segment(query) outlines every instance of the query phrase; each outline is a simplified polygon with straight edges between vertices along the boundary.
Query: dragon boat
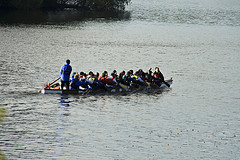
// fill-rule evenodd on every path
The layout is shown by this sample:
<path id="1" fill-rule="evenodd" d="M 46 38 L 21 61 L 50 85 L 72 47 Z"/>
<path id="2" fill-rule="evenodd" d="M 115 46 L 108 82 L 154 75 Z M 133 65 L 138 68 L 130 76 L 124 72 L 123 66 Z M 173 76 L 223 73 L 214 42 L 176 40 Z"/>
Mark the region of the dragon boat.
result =
<path id="1" fill-rule="evenodd" d="M 155 84 L 146 82 L 146 85 L 141 86 L 137 87 L 129 86 L 122 84 L 117 85 L 117 86 L 108 85 L 107 84 L 105 88 L 91 89 L 80 88 L 79 90 L 72 90 L 60 89 L 60 85 L 49 85 L 44 88 L 43 87 L 40 91 L 39 89 L 39 93 L 48 94 L 83 94 L 83 95 L 87 94 L 110 93 L 110 94 L 117 93 L 134 93 L 144 91 L 161 91 L 167 88 L 170 88 L 173 82 L 172 78 L 168 80 L 165 80 L 165 83 L 161 83 L 161 85 L 159 86 Z"/>

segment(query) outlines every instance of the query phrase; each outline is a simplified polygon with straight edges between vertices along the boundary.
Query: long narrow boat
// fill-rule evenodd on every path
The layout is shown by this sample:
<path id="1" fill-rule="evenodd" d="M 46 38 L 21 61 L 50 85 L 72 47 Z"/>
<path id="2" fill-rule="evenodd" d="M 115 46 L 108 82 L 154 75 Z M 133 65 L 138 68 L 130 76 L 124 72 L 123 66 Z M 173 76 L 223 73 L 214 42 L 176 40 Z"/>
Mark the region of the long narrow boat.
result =
<path id="1" fill-rule="evenodd" d="M 162 90 L 165 88 L 169 88 L 166 84 L 162 83 L 160 86 L 160 87 L 154 84 L 150 84 L 149 82 L 149 85 L 145 86 L 141 86 L 137 88 L 132 88 L 128 86 L 120 84 L 119 86 L 108 86 L 103 90 L 104 89 L 91 90 L 87 89 L 71 90 L 62 90 L 58 87 L 53 88 L 53 87 L 42 88 L 39 92 L 43 93 L 44 94 L 89 94 L 106 93 L 121 93 L 125 92 L 130 93 L 134 93 L 143 91 L 156 90 Z M 172 78 L 171 79 L 164 81 L 171 86 L 173 82 Z"/>

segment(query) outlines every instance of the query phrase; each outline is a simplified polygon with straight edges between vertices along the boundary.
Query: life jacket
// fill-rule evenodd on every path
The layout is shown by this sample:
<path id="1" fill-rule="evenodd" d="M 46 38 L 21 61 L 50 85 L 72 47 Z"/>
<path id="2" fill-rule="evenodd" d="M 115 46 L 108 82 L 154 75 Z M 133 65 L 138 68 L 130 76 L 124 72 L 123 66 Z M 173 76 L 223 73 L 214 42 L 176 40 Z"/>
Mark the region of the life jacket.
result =
<path id="1" fill-rule="evenodd" d="M 138 76 L 134 75 L 132 75 L 131 78 L 138 79 Z"/>
<path id="2" fill-rule="evenodd" d="M 162 81 L 164 81 L 164 78 L 161 72 L 154 72 L 154 78 L 158 79 Z"/>
<path id="3" fill-rule="evenodd" d="M 113 81 L 113 77 L 112 76 L 108 76 L 107 79 L 112 79 Z"/>
<path id="4" fill-rule="evenodd" d="M 92 82 L 96 81 L 95 80 L 95 77 L 91 77 L 88 79 Z"/>
<path id="5" fill-rule="evenodd" d="M 154 78 L 158 79 L 159 78 L 159 74 L 154 74 Z"/>
<path id="6" fill-rule="evenodd" d="M 113 81 L 113 80 L 105 78 L 106 77 L 99 76 L 98 80 L 103 83 L 111 85 L 115 85 L 117 83 Z"/>
<path id="7" fill-rule="evenodd" d="M 84 76 L 79 76 L 79 80 L 82 82 L 85 82 L 86 81 L 86 77 Z"/>
<path id="8" fill-rule="evenodd" d="M 102 82 L 103 80 L 104 82 L 105 77 L 100 76 L 99 75 L 98 80 Z"/>

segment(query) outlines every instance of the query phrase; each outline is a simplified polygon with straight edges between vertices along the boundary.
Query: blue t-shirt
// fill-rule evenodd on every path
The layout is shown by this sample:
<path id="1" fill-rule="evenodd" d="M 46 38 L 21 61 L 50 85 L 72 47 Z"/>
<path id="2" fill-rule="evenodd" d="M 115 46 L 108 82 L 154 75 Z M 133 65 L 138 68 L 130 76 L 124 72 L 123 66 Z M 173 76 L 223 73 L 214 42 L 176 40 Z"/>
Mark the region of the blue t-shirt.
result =
<path id="1" fill-rule="evenodd" d="M 72 69 L 72 68 L 67 62 L 66 64 L 62 66 L 60 72 L 61 80 L 64 81 L 69 81 L 70 76 Z"/>

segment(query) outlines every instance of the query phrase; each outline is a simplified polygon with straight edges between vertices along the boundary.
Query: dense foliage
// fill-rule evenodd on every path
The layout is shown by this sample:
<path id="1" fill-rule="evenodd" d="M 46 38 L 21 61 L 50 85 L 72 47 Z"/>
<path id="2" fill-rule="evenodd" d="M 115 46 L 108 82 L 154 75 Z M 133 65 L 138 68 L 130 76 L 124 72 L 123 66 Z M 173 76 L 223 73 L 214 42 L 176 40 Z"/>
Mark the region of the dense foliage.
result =
<path id="1" fill-rule="evenodd" d="M 125 9 L 125 5 L 128 5 L 130 1 L 131 0 L 0 0 L 0 7 L 5 8 L 27 9 L 42 8 L 82 8 L 92 10 L 123 10 Z"/>

